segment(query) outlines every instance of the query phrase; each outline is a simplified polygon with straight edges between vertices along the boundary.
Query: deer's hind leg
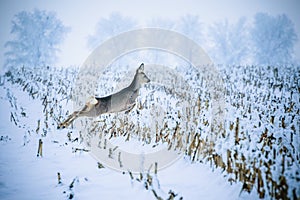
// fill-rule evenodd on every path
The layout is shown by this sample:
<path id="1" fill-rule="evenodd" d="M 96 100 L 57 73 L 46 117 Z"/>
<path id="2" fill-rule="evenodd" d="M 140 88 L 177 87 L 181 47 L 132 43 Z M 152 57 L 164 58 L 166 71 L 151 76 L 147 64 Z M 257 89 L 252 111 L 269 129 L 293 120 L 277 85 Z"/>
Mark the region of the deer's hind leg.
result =
<path id="1" fill-rule="evenodd" d="M 76 111 L 74 112 L 65 120 L 63 122 L 59 124 L 57 128 L 59 129 L 63 128 L 61 129 L 68 127 L 75 119 L 79 117 L 80 111 Z"/>
<path id="2" fill-rule="evenodd" d="M 94 113 L 94 116 L 96 112 L 93 113 L 93 108 L 94 110 L 95 106 L 98 102 L 98 100 L 93 96 L 92 96 L 88 98 L 88 100 L 85 105 L 80 111 L 76 111 L 71 114 L 66 120 L 59 124 L 57 128 L 59 129 L 61 128 L 65 128 L 70 125 L 73 121 L 79 117 L 84 116 L 93 116 Z"/>
<path id="3" fill-rule="evenodd" d="M 73 121 L 79 117 L 86 116 L 94 116 L 96 112 L 92 109 L 94 109 L 94 105 L 92 104 L 87 103 L 80 111 L 76 111 L 71 114 L 67 119 L 60 124 L 59 125 L 57 128 L 59 129 L 61 128 L 65 128 L 69 126 Z"/>

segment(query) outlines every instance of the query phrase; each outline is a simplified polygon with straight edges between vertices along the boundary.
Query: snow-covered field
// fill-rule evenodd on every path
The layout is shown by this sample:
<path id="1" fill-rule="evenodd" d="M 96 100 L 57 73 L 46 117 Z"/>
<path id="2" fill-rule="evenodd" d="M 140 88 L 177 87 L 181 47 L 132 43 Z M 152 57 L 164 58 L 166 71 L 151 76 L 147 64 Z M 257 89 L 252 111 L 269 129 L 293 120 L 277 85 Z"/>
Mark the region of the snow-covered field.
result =
<path id="1" fill-rule="evenodd" d="M 178 117 L 178 110 L 170 108 L 171 116 L 181 131 L 177 132 L 177 127 L 173 127 L 167 115 L 163 119 L 166 126 L 161 126 L 160 131 L 163 135 L 158 138 L 151 138 L 158 143 L 163 143 L 181 150 L 184 155 L 179 160 L 169 167 L 156 173 L 141 172 L 141 174 L 133 174 L 129 171 L 119 172 L 103 165 L 91 156 L 87 149 L 84 136 L 77 129 L 56 130 L 57 124 L 73 111 L 71 99 L 72 89 L 78 70 L 71 68 L 66 69 L 48 68 L 31 70 L 24 68 L 13 69 L 1 77 L 1 91 L 0 158 L 0 199 L 76 199 L 166 199 L 179 198 L 188 199 L 248 199 L 289 197 L 295 199 L 300 196 L 299 156 L 300 142 L 299 128 L 300 96 L 300 72 L 299 67 L 287 67 L 283 68 L 250 66 L 246 67 L 230 66 L 222 69 L 225 87 L 226 117 L 218 135 L 212 141 L 209 132 L 211 125 L 206 118 L 212 105 L 205 91 L 205 80 L 196 71 L 180 72 L 197 95 L 186 114 L 188 119 Z M 124 127 L 118 123 L 112 124 L 120 115 L 100 116 L 108 123 L 102 130 L 104 136 L 113 135 L 112 140 L 116 140 L 137 119 L 138 112 L 141 117 L 147 116 L 147 108 L 154 103 L 161 104 L 163 97 L 171 98 L 176 97 L 167 95 L 167 89 L 151 83 L 142 90 L 152 90 L 166 94 L 152 97 L 145 95 L 137 100 L 144 102 L 144 109 L 135 108 L 130 115 L 133 119 Z M 149 144 L 146 137 L 136 131 L 141 126 L 147 128 L 147 124 L 139 122 L 139 126 L 133 128 L 126 136 L 137 138 L 145 145 Z M 40 138 L 42 142 L 42 155 L 37 156 Z M 168 110 L 171 103 L 163 107 Z M 188 120 L 188 127 L 182 120 Z M 113 125 L 115 132 L 110 131 Z M 61 180 L 57 179 L 59 172 Z"/>

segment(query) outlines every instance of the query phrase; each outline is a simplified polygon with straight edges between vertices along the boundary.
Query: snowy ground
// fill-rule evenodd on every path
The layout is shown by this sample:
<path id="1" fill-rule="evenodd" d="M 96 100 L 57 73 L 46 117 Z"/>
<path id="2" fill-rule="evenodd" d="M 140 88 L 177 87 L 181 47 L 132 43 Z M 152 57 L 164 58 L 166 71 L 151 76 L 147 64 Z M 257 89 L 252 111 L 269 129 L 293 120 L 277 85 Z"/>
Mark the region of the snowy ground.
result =
<path id="1" fill-rule="evenodd" d="M 0 199 L 84 199 L 156 199 L 151 190 L 146 190 L 143 184 L 136 180 L 132 180 L 127 172 L 123 173 L 112 170 L 108 168 L 98 168 L 97 160 L 94 160 L 90 154 L 85 152 L 73 152 L 72 148 L 80 145 L 75 142 L 69 142 L 67 136 L 66 132 L 62 131 L 53 130 L 47 133 L 47 137 L 43 137 L 43 156 L 37 158 L 38 142 L 41 137 L 39 134 L 25 133 L 23 127 L 16 127 L 10 120 L 10 106 L 8 102 L 5 98 L 6 94 L 4 87 L 0 87 L 1 98 L 0 127 Z M 159 195 L 165 199 L 169 197 L 168 191 L 172 190 L 177 195 L 175 199 L 182 197 L 185 199 L 256 199 L 257 197 L 254 191 L 250 194 L 241 191 L 241 183 L 234 183 L 231 185 L 219 170 L 212 171 L 209 166 L 201 163 L 192 164 L 188 159 L 182 158 L 170 167 L 158 172 L 157 176 L 153 175 L 155 182 L 153 186 Z M 17 97 L 18 101 L 25 105 L 29 116 L 39 115 L 43 106 L 31 99 L 22 92 L 18 92 Z M 57 175 L 58 171 L 61 175 L 61 184 L 58 183 Z M 28 123 L 37 123 L 28 117 Z M 72 135 L 73 140 L 77 135 Z"/>

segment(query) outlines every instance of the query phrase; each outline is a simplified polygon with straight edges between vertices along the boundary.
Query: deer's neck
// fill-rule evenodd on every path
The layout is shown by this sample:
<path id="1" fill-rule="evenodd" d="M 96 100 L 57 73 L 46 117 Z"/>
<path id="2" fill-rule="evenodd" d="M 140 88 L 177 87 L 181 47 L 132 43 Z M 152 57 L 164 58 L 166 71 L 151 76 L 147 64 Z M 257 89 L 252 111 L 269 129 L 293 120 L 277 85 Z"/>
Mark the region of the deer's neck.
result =
<path id="1" fill-rule="evenodd" d="M 137 75 L 135 75 L 133 80 L 130 85 L 130 89 L 131 88 L 135 90 L 140 88 L 141 86 L 140 82 L 139 84 L 139 79 Z"/>

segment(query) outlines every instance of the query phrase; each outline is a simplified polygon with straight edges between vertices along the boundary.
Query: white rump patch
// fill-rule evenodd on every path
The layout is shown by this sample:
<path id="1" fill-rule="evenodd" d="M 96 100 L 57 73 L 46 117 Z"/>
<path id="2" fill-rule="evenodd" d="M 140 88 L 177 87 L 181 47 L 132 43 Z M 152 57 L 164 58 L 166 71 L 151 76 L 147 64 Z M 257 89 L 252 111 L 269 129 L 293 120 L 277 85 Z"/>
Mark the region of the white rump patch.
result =
<path id="1" fill-rule="evenodd" d="M 87 101 L 87 104 L 92 105 L 94 105 L 98 103 L 98 101 L 94 96 L 90 96 Z"/>

